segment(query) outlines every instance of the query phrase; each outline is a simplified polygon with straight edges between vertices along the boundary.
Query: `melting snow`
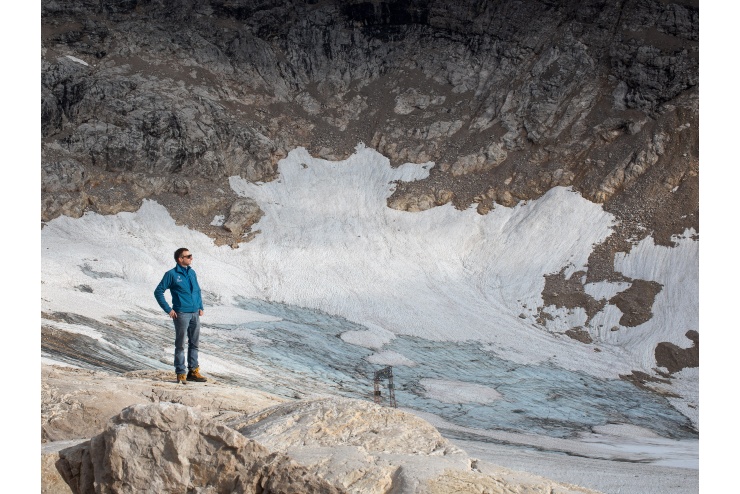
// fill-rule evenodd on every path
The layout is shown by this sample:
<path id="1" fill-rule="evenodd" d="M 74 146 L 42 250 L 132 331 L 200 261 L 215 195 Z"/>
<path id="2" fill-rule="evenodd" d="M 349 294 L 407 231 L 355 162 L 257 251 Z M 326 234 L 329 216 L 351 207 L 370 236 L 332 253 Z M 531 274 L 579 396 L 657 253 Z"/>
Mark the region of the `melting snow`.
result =
<path id="1" fill-rule="evenodd" d="M 371 363 L 383 366 L 392 366 L 396 367 L 401 366 L 414 366 L 418 364 L 401 354 L 393 351 L 384 351 L 368 356 L 366 359 Z"/>
<path id="2" fill-rule="evenodd" d="M 426 396 L 445 403 L 489 403 L 502 398 L 501 394 L 493 388 L 459 381 L 454 381 L 427 379 L 421 379 L 420 384 L 425 390 Z"/>
<path id="3" fill-rule="evenodd" d="M 81 64 L 85 66 L 89 66 L 90 65 L 86 62 L 76 57 L 70 55 L 66 55 L 66 58 L 75 62 Z"/>

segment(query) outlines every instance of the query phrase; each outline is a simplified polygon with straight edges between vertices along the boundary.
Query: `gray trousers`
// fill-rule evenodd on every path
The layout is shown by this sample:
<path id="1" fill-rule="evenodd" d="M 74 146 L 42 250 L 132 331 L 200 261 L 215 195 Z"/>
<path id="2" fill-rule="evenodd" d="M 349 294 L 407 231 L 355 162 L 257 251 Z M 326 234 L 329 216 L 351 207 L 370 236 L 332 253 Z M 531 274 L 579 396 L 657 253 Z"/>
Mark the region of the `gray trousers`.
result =
<path id="1" fill-rule="evenodd" d="M 177 312 L 177 318 L 173 319 L 176 333 L 175 341 L 174 365 L 177 374 L 186 374 L 184 345 L 186 334 L 188 340 L 187 363 L 187 369 L 191 370 L 198 367 L 198 347 L 200 328 L 200 324 L 198 312 Z"/>

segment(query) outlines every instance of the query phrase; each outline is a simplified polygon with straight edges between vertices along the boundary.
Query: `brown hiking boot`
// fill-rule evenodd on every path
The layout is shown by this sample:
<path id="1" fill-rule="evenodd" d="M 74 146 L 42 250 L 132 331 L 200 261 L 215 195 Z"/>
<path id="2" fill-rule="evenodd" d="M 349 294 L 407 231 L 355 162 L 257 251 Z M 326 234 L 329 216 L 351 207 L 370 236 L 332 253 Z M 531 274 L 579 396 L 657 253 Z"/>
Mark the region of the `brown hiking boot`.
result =
<path id="1" fill-rule="evenodd" d="M 186 374 L 177 374 L 177 380 L 178 384 L 186 384 L 186 380 L 187 378 Z"/>
<path id="2" fill-rule="evenodd" d="M 186 378 L 188 381 L 205 382 L 207 381 L 207 379 L 199 373 L 199 367 L 196 368 L 189 371 Z"/>

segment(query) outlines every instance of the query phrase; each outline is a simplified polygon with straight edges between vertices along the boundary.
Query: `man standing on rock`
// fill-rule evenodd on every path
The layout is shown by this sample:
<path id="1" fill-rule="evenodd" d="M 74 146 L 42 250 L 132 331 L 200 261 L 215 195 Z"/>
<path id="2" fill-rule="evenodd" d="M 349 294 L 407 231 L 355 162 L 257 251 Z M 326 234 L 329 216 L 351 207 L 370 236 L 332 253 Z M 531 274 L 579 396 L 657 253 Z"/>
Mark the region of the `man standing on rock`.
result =
<path id="1" fill-rule="evenodd" d="M 200 327 L 200 318 L 203 314 L 203 305 L 200 289 L 195 272 L 191 267 L 193 257 L 187 248 L 180 248 L 175 251 L 174 256 L 177 265 L 165 273 L 161 281 L 154 291 L 154 295 L 159 305 L 173 320 L 176 332 L 175 343 L 174 364 L 178 383 L 186 384 L 186 381 L 204 382 L 208 380 L 199 373 L 198 354 L 198 347 Z M 186 333 L 188 338 L 187 375 L 185 371 L 185 360 L 184 345 Z M 169 306 L 164 296 L 164 292 L 169 289 L 171 294 L 173 307 Z"/>

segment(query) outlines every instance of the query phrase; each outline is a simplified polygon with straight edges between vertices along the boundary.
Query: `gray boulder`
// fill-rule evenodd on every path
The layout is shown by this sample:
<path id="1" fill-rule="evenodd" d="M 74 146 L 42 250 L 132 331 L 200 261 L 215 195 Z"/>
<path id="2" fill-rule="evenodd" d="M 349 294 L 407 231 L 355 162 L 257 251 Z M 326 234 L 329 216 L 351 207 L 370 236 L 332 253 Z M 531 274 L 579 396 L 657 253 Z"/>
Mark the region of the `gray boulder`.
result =
<path id="1" fill-rule="evenodd" d="M 257 203 L 252 198 L 243 198 L 235 201 L 231 206 L 229 216 L 223 226 L 224 229 L 232 233 L 236 238 L 240 237 L 244 232 L 249 230 L 264 214 Z"/>
<path id="2" fill-rule="evenodd" d="M 193 492 L 204 493 L 281 493 L 289 494 L 308 493 L 338 494 L 344 491 L 319 478 L 284 455 L 273 453 L 229 427 L 202 418 L 198 410 L 180 404 L 162 402 L 148 405 L 134 405 L 123 410 L 109 422 L 104 432 L 79 445 L 60 451 L 57 467 L 74 493 L 137 493 L 142 492 L 175 493 Z"/>

